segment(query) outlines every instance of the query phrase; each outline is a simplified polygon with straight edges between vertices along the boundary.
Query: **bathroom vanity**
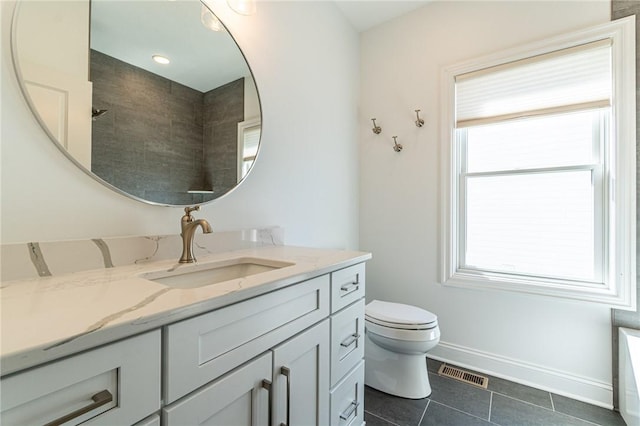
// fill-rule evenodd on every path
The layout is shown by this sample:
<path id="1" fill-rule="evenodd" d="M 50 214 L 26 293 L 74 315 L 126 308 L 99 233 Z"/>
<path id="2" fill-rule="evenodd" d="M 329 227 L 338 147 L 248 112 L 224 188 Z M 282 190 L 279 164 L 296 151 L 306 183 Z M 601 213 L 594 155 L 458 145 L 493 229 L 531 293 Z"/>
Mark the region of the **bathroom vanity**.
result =
<path id="1" fill-rule="evenodd" d="M 179 264 L 193 259 L 189 248 L 197 225 L 211 233 L 208 221 L 189 218 L 180 228 L 185 240 L 168 245 L 176 238 L 137 237 L 64 242 L 64 248 L 44 242 L 2 247 L 0 378 L 0 422 L 4 425 L 46 424 L 143 425 L 363 425 L 365 261 L 371 257 L 369 253 L 297 248 L 278 245 L 272 234 L 241 235 L 242 250 L 215 252 L 200 243 L 197 264 Z M 198 205 L 224 195 L 241 183 L 256 159 L 263 114 L 250 66 L 228 30 L 219 32 L 208 24 L 218 20 L 206 4 L 196 1 L 146 3 L 95 1 L 16 3 L 11 21 L 12 57 L 20 87 L 35 118 L 52 141 L 80 169 L 115 192 L 138 201 L 171 206 Z M 186 61 L 177 61 L 168 69 L 131 59 L 130 48 L 137 53 L 158 45 L 165 31 L 154 26 L 158 21 L 172 24 L 164 51 L 174 44 L 182 57 L 188 44 L 195 53 Z M 153 153 L 130 168 L 130 149 Z M 167 104 L 176 125 L 166 130 Z M 215 232 L 220 246 L 229 243 L 224 234 Z M 266 242 L 272 246 L 245 248 L 245 244 Z M 166 255 L 183 244 L 183 255 Z M 182 63 L 191 68 L 170 75 Z M 136 74 L 135 86 L 123 76 Z"/>
<path id="2" fill-rule="evenodd" d="M 0 291 L 2 302 L 2 336 L 1 424 L 45 424 L 172 425 L 360 425 L 364 423 L 364 323 L 365 261 L 371 257 L 368 253 L 277 246 L 248 249 L 199 257 L 198 264 L 180 265 L 174 260 L 87 271 L 42 278 L 4 282 Z"/>

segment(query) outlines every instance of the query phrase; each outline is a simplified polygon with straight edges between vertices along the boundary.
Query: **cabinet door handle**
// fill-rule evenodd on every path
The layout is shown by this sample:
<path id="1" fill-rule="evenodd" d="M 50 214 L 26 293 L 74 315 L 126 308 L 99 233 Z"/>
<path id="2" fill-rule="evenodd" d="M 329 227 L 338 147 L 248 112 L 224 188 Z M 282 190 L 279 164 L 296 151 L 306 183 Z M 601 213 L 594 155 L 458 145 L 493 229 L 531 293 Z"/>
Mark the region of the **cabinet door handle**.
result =
<path id="1" fill-rule="evenodd" d="M 286 377 L 286 403 L 287 407 L 286 412 L 286 423 L 280 423 L 280 426 L 290 426 L 290 413 L 291 401 L 290 397 L 291 389 L 291 370 L 287 367 L 281 367 L 280 373 Z"/>
<path id="2" fill-rule="evenodd" d="M 272 426 L 272 393 L 272 384 L 271 380 L 263 379 L 261 384 L 262 388 L 267 390 L 268 394 L 268 426 Z"/>
<path id="3" fill-rule="evenodd" d="M 360 404 L 360 403 L 354 400 L 355 401 L 352 401 L 348 408 L 340 414 L 340 419 L 345 420 L 349 419 L 354 413 L 357 408 Z"/>
<path id="4" fill-rule="evenodd" d="M 359 287 L 359 274 L 356 274 L 356 276 L 355 281 L 354 281 L 344 284 L 340 287 L 341 291 L 348 292 L 354 291 L 358 289 Z"/>
<path id="5" fill-rule="evenodd" d="M 63 424 L 69 421 L 95 409 L 103 405 L 107 404 L 113 400 L 112 394 L 107 390 L 103 390 L 92 396 L 91 398 L 94 402 L 86 406 L 61 417 L 44 425 L 47 426 L 58 426 Z"/>
<path id="6" fill-rule="evenodd" d="M 359 333 L 355 333 L 351 335 L 350 336 L 350 337 L 346 339 L 342 342 L 339 344 L 343 347 L 348 347 L 358 340 L 357 339 L 361 336 L 360 335 Z"/>

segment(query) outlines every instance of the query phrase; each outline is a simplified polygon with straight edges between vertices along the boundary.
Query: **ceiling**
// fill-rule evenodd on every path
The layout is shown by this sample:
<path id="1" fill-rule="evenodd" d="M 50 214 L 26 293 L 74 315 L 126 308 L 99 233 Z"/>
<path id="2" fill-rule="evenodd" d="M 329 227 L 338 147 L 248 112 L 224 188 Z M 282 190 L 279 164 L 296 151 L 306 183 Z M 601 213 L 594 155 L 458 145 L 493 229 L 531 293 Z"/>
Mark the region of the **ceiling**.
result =
<path id="1" fill-rule="evenodd" d="M 216 32 L 205 28 L 201 23 L 202 4 L 197 0 L 183 1 L 131 1 L 91 0 L 91 48 L 115 58 L 200 91 L 205 92 L 250 74 L 249 69 L 235 42 L 226 31 Z M 164 65 L 155 63 L 150 57 L 156 53 L 170 58 L 172 64 Z"/>
<path id="2" fill-rule="evenodd" d="M 375 26 L 405 14 L 423 6 L 433 0 L 411 0 L 407 1 L 403 0 L 333 0 L 338 7 L 351 23 L 356 30 L 360 32 L 367 30 Z"/>

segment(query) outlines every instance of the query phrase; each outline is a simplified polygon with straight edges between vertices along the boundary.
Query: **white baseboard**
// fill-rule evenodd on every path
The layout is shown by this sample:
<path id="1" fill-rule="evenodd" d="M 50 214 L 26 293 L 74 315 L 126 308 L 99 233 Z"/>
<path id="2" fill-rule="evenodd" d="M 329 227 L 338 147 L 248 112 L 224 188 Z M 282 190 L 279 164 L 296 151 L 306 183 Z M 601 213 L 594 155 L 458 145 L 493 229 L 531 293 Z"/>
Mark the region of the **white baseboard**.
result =
<path id="1" fill-rule="evenodd" d="M 442 341 L 428 353 L 428 357 L 487 374 L 578 400 L 609 409 L 613 409 L 613 389 L 611 384 L 572 374 L 515 359 L 480 351 L 474 349 Z"/>

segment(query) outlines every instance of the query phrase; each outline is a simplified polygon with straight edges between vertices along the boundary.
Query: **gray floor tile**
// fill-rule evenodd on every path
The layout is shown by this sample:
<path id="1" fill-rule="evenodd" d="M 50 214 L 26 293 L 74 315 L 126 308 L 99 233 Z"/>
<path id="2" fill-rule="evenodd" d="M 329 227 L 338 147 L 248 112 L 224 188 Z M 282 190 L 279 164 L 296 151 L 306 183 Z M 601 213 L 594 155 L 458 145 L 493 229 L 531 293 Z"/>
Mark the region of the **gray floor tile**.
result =
<path id="1" fill-rule="evenodd" d="M 365 412 L 364 419 L 365 421 L 367 426 L 396 426 L 395 424 L 387 421 L 366 411 Z"/>
<path id="2" fill-rule="evenodd" d="M 552 394 L 553 403 L 556 411 L 563 413 L 605 426 L 625 426 L 625 423 L 619 413 L 600 407 L 592 405 L 556 394 Z"/>
<path id="3" fill-rule="evenodd" d="M 596 425 L 609 426 L 624 426 L 624 422 L 618 413 L 599 407 L 502 379 L 490 376 L 488 390 L 481 389 L 446 377 L 437 376 L 437 372 L 442 362 L 427 358 L 427 366 L 433 391 L 429 399 L 411 400 L 392 396 L 367 387 L 365 393 L 366 405 L 365 420 L 369 426 L 417 426 L 419 421 L 421 426 L 447 425 L 456 426 L 494 425 L 507 426 L 592 426 Z"/>
<path id="4" fill-rule="evenodd" d="M 549 392 L 544 391 L 496 377 L 467 368 L 462 368 L 465 370 L 488 378 L 488 390 L 492 391 L 524 401 L 550 409 L 552 409 L 550 394 Z M 434 366 L 435 370 L 428 370 L 437 373 L 439 367 L 442 363 L 435 360 L 428 360 L 428 367 L 429 365 L 429 361 L 431 361 Z"/>
<path id="5" fill-rule="evenodd" d="M 492 425 L 488 421 L 478 418 L 438 403 L 434 401 L 430 401 L 420 426 L 481 426 Z"/>
<path id="6" fill-rule="evenodd" d="M 550 393 L 545 391 L 491 376 L 489 375 L 488 390 L 496 392 L 501 394 L 507 396 L 527 402 L 549 409 L 553 408 L 551 401 Z"/>
<path id="7" fill-rule="evenodd" d="M 396 397 L 376 390 L 369 387 L 365 387 L 365 410 L 374 415 L 400 426 L 417 426 L 424 413 L 428 399 L 423 399 L 415 400 Z"/>
<path id="8" fill-rule="evenodd" d="M 594 426 L 592 424 L 570 416 L 516 400 L 499 394 L 494 394 L 491 407 L 491 414 L 490 421 L 501 426 L 538 426 L 542 425 L 547 426 Z"/>
<path id="9" fill-rule="evenodd" d="M 471 386 L 462 382 L 436 375 L 438 374 L 429 373 L 429 378 L 432 389 L 432 393 L 429 399 L 462 411 L 483 419 L 488 419 L 489 413 L 489 408 L 491 395 L 489 391 Z"/>

